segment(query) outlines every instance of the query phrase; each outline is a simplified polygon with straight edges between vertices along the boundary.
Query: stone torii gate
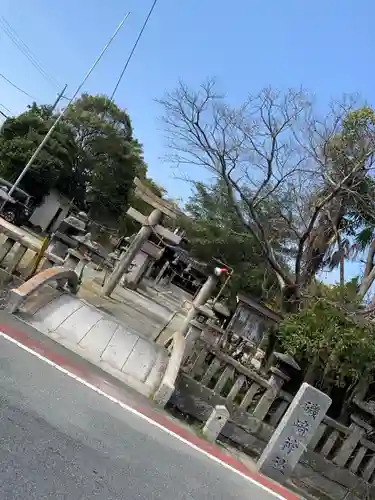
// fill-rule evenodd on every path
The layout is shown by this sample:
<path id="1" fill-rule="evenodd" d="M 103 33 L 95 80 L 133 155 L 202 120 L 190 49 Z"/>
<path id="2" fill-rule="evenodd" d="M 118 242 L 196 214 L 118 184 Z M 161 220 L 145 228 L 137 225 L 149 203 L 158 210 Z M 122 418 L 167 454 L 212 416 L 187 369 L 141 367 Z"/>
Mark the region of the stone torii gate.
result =
<path id="1" fill-rule="evenodd" d="M 157 196 L 136 177 L 134 183 L 136 187 L 135 190 L 135 195 L 154 208 L 150 215 L 146 216 L 131 207 L 128 209 L 127 214 L 135 220 L 141 223 L 142 227 L 130 244 L 126 252 L 117 264 L 102 289 L 103 295 L 110 296 L 121 279 L 123 275 L 127 272 L 137 253 L 141 251 L 153 232 L 162 238 L 166 239 L 173 244 L 178 245 L 182 238 L 160 224 L 163 215 L 175 219 L 183 214 L 170 203 Z M 153 252 L 149 253 L 145 246 L 145 251 L 153 256 Z"/>

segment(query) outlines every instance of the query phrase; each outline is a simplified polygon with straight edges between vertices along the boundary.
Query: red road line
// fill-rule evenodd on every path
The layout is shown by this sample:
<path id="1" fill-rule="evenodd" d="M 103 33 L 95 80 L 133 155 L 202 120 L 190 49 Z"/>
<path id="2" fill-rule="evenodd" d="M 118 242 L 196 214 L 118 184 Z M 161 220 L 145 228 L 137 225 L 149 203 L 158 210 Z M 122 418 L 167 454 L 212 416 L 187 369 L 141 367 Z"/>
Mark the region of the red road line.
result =
<path id="1" fill-rule="evenodd" d="M 288 500 L 300 500 L 300 498 L 279 484 L 271 481 L 260 474 L 254 473 L 237 460 L 225 454 L 216 446 L 200 438 L 186 429 L 177 425 L 166 416 L 161 414 L 150 407 L 144 406 L 128 398 L 121 398 L 121 392 L 114 386 L 95 374 L 62 356 L 45 346 L 40 342 L 30 337 L 21 331 L 6 324 L 0 324 L 0 331 L 12 338 L 21 344 L 56 364 L 104 392 L 113 397 L 111 393 L 115 389 L 117 399 L 171 432 L 236 470 L 247 477 Z"/>

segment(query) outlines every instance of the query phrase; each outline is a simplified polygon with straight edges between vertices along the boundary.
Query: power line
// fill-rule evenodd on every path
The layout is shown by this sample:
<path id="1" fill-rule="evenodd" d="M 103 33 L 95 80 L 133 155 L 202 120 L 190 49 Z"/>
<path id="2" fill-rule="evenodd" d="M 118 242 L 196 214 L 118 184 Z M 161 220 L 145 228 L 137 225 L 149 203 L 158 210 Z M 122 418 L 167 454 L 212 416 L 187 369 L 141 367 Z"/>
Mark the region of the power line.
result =
<path id="1" fill-rule="evenodd" d="M 0 26 L 6 34 L 10 39 L 18 48 L 32 64 L 42 76 L 48 80 L 53 86 L 60 86 L 56 79 L 51 76 L 45 69 L 26 43 L 25 43 L 10 24 L 5 18 L 4 16 L 1 16 L 0 21 Z"/>
<path id="2" fill-rule="evenodd" d="M 8 113 L 13 114 L 11 110 L 1 103 L 0 102 L 0 106 L 8 112 Z"/>
<path id="3" fill-rule="evenodd" d="M 150 18 L 153 12 L 158 0 L 154 0 L 153 3 L 140 31 L 137 38 L 127 59 L 124 66 L 119 78 L 116 84 L 111 96 L 110 101 L 113 101 L 116 92 L 121 82 L 125 72 L 133 56 L 139 42 L 147 25 Z"/>
<path id="4" fill-rule="evenodd" d="M 74 100 L 81 90 L 92 73 L 103 57 L 109 47 L 115 38 L 130 14 L 130 11 L 122 20 L 111 37 L 106 44 L 78 87 L 65 108 L 62 110 L 33 154 L 18 177 L 9 191 L 7 195 L 11 196 L 16 188 L 33 164 L 40 152 L 42 150 L 59 123 L 62 119 Z M 1 205 L 0 212 L 4 209 L 5 202 Z"/>
<path id="5" fill-rule="evenodd" d="M 24 42 L 4 16 L 0 16 L 0 26 L 9 38 L 25 56 L 37 70 L 48 82 L 54 86 L 60 86 L 56 79 L 48 73 L 35 55 L 31 50 L 29 46 Z"/>
<path id="6" fill-rule="evenodd" d="M 34 100 L 36 100 L 35 97 L 34 97 L 21 88 L 19 87 L 1 73 L 0 72 L 0 77 L 2 78 L 8 83 L 22 93 L 30 98 Z"/>

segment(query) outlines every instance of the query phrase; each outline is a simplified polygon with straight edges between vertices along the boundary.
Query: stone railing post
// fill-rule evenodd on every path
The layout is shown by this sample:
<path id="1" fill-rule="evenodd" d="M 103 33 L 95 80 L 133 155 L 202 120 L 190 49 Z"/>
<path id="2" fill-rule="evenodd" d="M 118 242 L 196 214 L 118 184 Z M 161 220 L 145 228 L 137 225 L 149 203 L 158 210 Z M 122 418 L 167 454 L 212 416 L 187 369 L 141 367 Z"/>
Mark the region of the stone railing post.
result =
<path id="1" fill-rule="evenodd" d="M 217 405 L 212 412 L 205 425 L 202 431 L 203 435 L 207 440 L 214 443 L 228 420 L 230 415 L 228 410 L 225 406 L 221 405 Z"/>
<path id="2" fill-rule="evenodd" d="M 81 277 L 86 266 L 90 261 L 89 257 L 74 249 L 69 249 L 67 253 L 66 257 L 64 261 L 64 267 L 74 270 L 79 277 Z"/>
<path id="3" fill-rule="evenodd" d="M 292 356 L 282 353 L 278 352 L 274 352 L 273 355 L 274 359 L 273 366 L 279 369 L 287 375 L 292 377 L 296 372 L 302 370 L 298 364 Z"/>
<path id="4" fill-rule="evenodd" d="M 13 274 L 16 269 L 18 265 L 21 261 L 26 253 L 28 248 L 22 244 L 20 244 L 18 248 L 15 251 L 10 261 L 6 267 L 6 269 L 9 274 Z"/>
<path id="5" fill-rule="evenodd" d="M 189 329 L 186 335 L 186 344 L 184 356 L 184 362 L 188 360 L 188 358 L 192 355 L 196 341 L 201 337 L 203 329 L 203 324 L 201 328 L 196 321 L 196 324 L 192 324 Z"/>
<path id="6" fill-rule="evenodd" d="M 6 239 L 2 245 L 0 247 L 0 263 L 2 263 L 5 258 L 13 247 L 16 242 L 15 240 L 9 237 L 6 237 Z"/>
<path id="7" fill-rule="evenodd" d="M 289 376 L 284 373 L 279 369 L 275 367 L 271 367 L 270 370 L 271 374 L 268 381 L 270 386 L 263 395 L 259 401 L 253 413 L 254 417 L 255 417 L 263 421 L 271 407 L 273 403 L 276 399 L 279 394 L 281 389 L 285 382 L 290 380 Z"/>
<path id="8" fill-rule="evenodd" d="M 214 315 L 212 311 L 208 309 L 204 309 L 200 306 L 197 306 L 193 303 L 191 307 L 194 311 L 193 319 L 190 320 L 188 330 L 182 332 L 186 337 L 186 346 L 184 358 L 186 361 L 192 353 L 196 342 L 202 335 L 208 319 Z M 200 317 L 201 321 L 197 321 Z M 190 315 L 190 309 L 188 313 Z"/>
<path id="9" fill-rule="evenodd" d="M 341 446 L 336 455 L 333 459 L 333 463 L 343 468 L 351 457 L 359 442 L 361 438 L 365 436 L 367 432 L 373 431 L 373 427 L 363 420 L 355 415 L 351 415 L 351 423 L 349 427 L 351 433 L 347 437 Z"/>

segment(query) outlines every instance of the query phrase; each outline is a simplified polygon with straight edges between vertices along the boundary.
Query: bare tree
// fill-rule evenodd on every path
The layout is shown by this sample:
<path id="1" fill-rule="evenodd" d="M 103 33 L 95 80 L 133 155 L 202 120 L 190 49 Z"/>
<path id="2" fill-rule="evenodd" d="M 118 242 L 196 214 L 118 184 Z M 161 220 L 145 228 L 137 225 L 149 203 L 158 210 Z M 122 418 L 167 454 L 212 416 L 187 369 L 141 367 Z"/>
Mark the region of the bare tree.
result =
<path id="1" fill-rule="evenodd" d="M 283 294 L 285 307 L 294 309 L 304 290 L 322 267 L 333 238 L 340 233 L 343 219 L 355 202 L 364 203 L 360 188 L 373 165 L 374 141 L 371 134 L 362 134 L 367 140 L 360 140 L 352 135 L 343 136 L 343 125 L 353 108 L 353 102 L 332 105 L 328 114 L 322 118 L 317 113 L 313 102 L 303 91 L 290 90 L 284 93 L 267 88 L 237 107 L 230 106 L 216 90 L 214 81 L 209 81 L 194 92 L 183 83 L 159 101 L 165 110 L 163 116 L 170 154 L 168 158 L 176 165 L 186 167 L 193 165 L 205 168 L 215 177 L 225 181 L 228 198 L 245 232 L 249 232 L 254 236 L 270 266 L 277 275 Z M 285 266 L 274 248 L 275 235 L 282 233 L 289 251 L 289 265 Z M 373 265 L 367 279 L 375 279 L 375 269 Z"/>

